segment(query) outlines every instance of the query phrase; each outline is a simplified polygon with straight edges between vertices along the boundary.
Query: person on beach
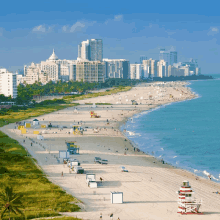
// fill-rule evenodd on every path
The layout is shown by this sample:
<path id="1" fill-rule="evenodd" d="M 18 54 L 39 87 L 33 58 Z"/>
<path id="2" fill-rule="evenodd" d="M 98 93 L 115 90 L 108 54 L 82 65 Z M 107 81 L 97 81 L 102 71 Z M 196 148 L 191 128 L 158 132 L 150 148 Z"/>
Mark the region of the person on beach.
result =
<path id="1" fill-rule="evenodd" d="M 101 176 L 100 179 L 101 183 L 103 180 L 103 178 Z"/>
<path id="2" fill-rule="evenodd" d="M 100 219 L 102 219 L 102 213 L 100 213 Z"/>
<path id="3" fill-rule="evenodd" d="M 61 177 L 63 177 L 63 172 L 62 170 Z"/>
<path id="4" fill-rule="evenodd" d="M 45 162 L 47 162 L 47 156 L 45 159 Z"/>
<path id="5" fill-rule="evenodd" d="M 32 143 L 31 141 L 31 145 L 32 147 Z"/>

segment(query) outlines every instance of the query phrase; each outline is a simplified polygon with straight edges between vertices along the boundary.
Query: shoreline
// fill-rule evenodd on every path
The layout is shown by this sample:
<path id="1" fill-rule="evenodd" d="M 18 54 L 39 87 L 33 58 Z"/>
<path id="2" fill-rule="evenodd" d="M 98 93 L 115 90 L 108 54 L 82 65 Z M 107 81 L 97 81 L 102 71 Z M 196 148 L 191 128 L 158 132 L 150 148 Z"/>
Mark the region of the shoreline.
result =
<path id="1" fill-rule="evenodd" d="M 49 180 L 65 189 L 69 193 L 83 202 L 84 206 L 81 212 L 73 213 L 66 213 L 66 215 L 88 219 L 96 219 L 100 212 L 107 218 L 112 211 L 122 219 L 130 220 L 141 219 L 175 219 L 179 217 L 185 218 L 177 213 L 177 194 L 175 193 L 179 188 L 181 183 L 184 179 L 188 179 L 198 195 L 205 200 L 202 210 L 205 213 L 213 212 L 217 219 L 219 215 L 217 212 L 220 201 L 216 203 L 215 196 L 211 191 L 219 191 L 219 184 L 200 178 L 197 180 L 195 175 L 189 171 L 178 168 L 168 164 L 163 164 L 154 157 L 142 152 L 134 152 L 132 142 L 118 129 L 132 117 L 145 111 L 149 111 L 162 106 L 160 98 L 157 86 L 158 82 L 142 87 L 139 85 L 126 92 L 109 96 L 93 98 L 86 100 L 81 100 L 79 106 L 62 110 L 42 116 L 37 117 L 42 123 L 46 123 L 50 121 L 55 125 L 69 126 L 71 122 L 76 124 L 83 120 L 82 126 L 88 128 L 84 135 L 71 135 L 67 134 L 68 129 L 61 130 L 57 129 L 48 130 L 48 134 L 44 134 L 45 140 L 39 142 L 30 147 L 30 138 L 36 140 L 36 135 L 32 134 L 34 128 L 29 129 L 29 133 L 21 136 L 18 130 L 14 130 L 14 124 L 4 126 L 1 130 L 13 138 L 19 141 L 34 157 L 47 175 Z M 64 140 L 75 140 L 80 147 L 80 155 L 74 155 L 73 157 L 79 159 L 87 173 L 95 173 L 98 179 L 99 175 L 104 178 L 103 186 L 93 189 L 88 188 L 85 183 L 85 176 L 70 174 L 67 167 L 57 163 L 55 158 L 58 154 L 58 150 L 65 149 Z M 167 83 L 162 101 L 167 100 L 166 104 L 170 104 L 174 103 L 170 94 L 178 101 L 182 93 L 186 100 L 195 96 L 183 82 Z M 109 196 L 109 192 L 115 190 L 124 192 L 124 204 L 110 204 Z M 127 96 L 135 99 L 140 102 L 144 99 L 142 97 L 150 91 L 154 99 L 149 99 L 145 101 L 152 104 L 141 104 L 136 107 L 126 103 Z M 95 109 L 84 104 L 88 102 L 94 103 L 101 102 L 112 103 L 114 107 L 106 106 L 99 106 Z M 99 156 L 104 159 L 108 159 L 109 163 L 106 167 L 93 162 L 95 156 Z M 102 118 L 90 118 L 89 111 L 94 110 Z M 121 173 L 119 167 L 124 166 L 130 171 L 127 173 Z M 26 135 L 28 138 L 24 145 L 22 142 Z M 200 219 L 210 219 L 207 214 Z M 98 134 L 92 131 L 98 126 Z M 62 170 L 65 178 L 59 177 Z M 120 99 L 120 104 L 114 104 L 114 103 Z M 108 118 L 110 125 L 105 124 Z M 46 149 L 43 149 L 40 143 L 44 145 Z M 123 153 L 127 147 L 126 155 Z M 157 213 L 159 208 L 162 213 Z M 49 157 L 45 162 L 45 156 Z M 164 188 L 162 193 L 160 188 Z M 31 121 L 29 118 L 26 122 Z M 149 212 L 145 212 L 146 208 Z M 209 192 L 208 195 L 204 192 Z"/>

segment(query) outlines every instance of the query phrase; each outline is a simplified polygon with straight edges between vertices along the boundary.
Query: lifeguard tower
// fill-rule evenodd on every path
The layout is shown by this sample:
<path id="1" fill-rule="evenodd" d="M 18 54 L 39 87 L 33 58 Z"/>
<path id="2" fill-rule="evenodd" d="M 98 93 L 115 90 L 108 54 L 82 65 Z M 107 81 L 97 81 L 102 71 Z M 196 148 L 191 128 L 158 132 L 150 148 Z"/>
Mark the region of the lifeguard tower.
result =
<path id="1" fill-rule="evenodd" d="M 199 213 L 199 209 L 201 205 L 201 199 L 200 201 L 198 200 L 193 196 L 194 192 L 189 184 L 189 181 L 183 181 L 183 183 L 179 191 L 178 192 L 179 196 L 178 203 L 178 213 L 185 214 L 204 214 L 200 212 Z"/>
<path id="2" fill-rule="evenodd" d="M 90 114 L 91 118 L 100 118 L 100 116 L 98 115 L 96 115 L 98 114 L 93 111 L 90 111 Z"/>
<path id="3" fill-rule="evenodd" d="M 79 126 L 73 126 L 73 134 L 76 135 L 83 135 L 83 129 Z"/>
<path id="4" fill-rule="evenodd" d="M 79 146 L 75 145 L 75 142 L 73 141 L 69 142 L 65 142 L 67 146 L 67 151 L 68 151 L 70 155 L 77 154 L 79 154 Z"/>

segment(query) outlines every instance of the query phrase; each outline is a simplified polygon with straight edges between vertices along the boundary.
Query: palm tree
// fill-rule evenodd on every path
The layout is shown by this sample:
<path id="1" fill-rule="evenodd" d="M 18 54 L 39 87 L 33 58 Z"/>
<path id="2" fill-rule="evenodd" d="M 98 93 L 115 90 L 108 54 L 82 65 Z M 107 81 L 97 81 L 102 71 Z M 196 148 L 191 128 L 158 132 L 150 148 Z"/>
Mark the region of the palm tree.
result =
<path id="1" fill-rule="evenodd" d="M 9 220 L 10 220 L 10 211 L 16 214 L 20 213 L 18 214 L 24 215 L 22 211 L 18 208 L 21 207 L 23 207 L 21 200 L 20 200 L 22 196 L 17 194 L 13 193 L 13 188 L 11 187 L 6 186 L 3 193 L 0 193 L 0 205 L 3 205 L 3 208 L 1 212 L 1 220 L 8 209 L 9 216 Z"/>

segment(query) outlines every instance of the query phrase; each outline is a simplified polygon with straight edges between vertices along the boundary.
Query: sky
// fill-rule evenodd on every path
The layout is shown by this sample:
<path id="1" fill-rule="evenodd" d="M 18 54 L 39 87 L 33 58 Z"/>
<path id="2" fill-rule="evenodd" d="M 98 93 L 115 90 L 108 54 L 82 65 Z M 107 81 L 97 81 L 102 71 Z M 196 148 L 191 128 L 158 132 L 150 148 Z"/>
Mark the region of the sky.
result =
<path id="1" fill-rule="evenodd" d="M 159 59 L 159 52 L 161 48 L 176 50 L 178 53 L 178 62 L 185 62 L 192 58 L 197 60 L 203 74 L 209 74 L 220 73 L 219 68 L 220 52 L 220 16 L 217 1 L 210 1 L 206 4 L 196 0 L 192 1 L 187 0 L 183 1 L 142 1 L 138 0 L 134 1 L 115 0 L 109 1 L 88 1 L 64 0 L 60 1 L 54 0 L 22 1 L 12 0 L 1 2 L 0 25 L 0 67 L 9 69 L 11 71 L 22 70 L 25 65 L 30 65 L 31 62 L 40 63 L 38 62 L 47 60 L 54 50 L 59 59 L 77 59 L 78 51 L 78 44 L 82 41 L 95 38 L 103 40 L 103 58 L 116 59 L 128 59 L 131 63 L 140 62 L 140 56 L 147 56 L 147 58 Z"/>

